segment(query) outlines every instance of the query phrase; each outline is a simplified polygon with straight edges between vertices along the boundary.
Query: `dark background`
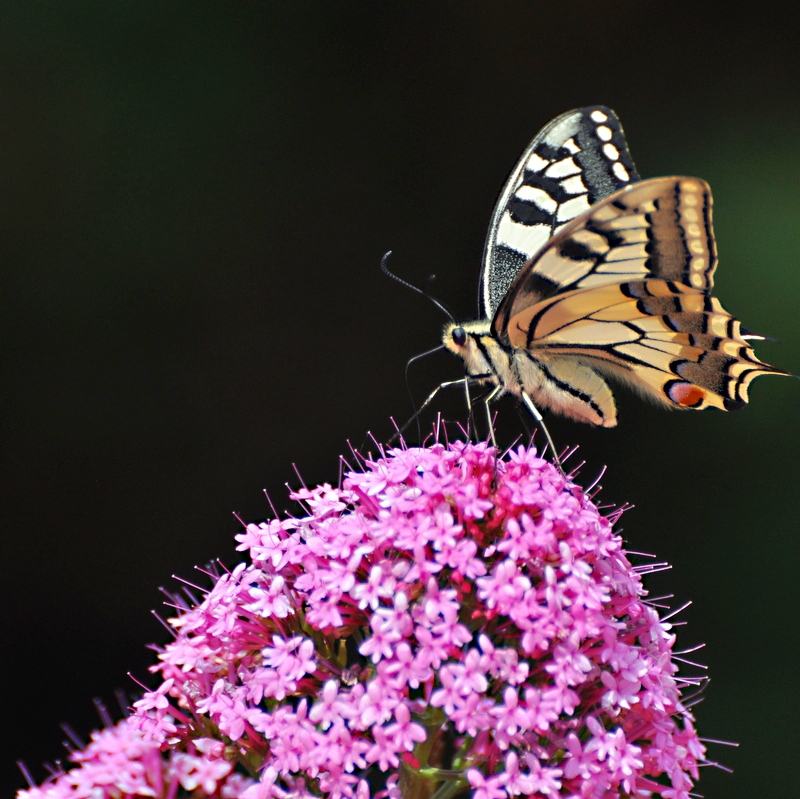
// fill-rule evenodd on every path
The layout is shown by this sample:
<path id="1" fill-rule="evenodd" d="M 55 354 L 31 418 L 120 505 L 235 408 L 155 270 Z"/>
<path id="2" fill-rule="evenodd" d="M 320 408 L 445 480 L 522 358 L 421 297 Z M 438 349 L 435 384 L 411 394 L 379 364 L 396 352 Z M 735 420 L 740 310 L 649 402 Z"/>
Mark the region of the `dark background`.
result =
<path id="1" fill-rule="evenodd" d="M 149 611 L 162 603 L 157 588 L 217 556 L 234 565 L 235 510 L 248 520 L 270 515 L 262 487 L 284 508 L 285 482 L 296 484 L 293 462 L 307 481 L 335 481 L 348 438 L 360 446 L 368 430 L 385 440 L 391 415 L 404 420 L 411 411 L 402 373 L 408 357 L 436 345 L 443 319 L 434 307 L 379 274 L 379 257 L 393 248 L 393 269 L 418 284 L 435 271 L 435 292 L 463 319 L 475 315 L 479 259 L 491 209 L 506 175 L 533 134 L 553 116 L 576 106 L 603 102 L 619 112 L 641 175 L 700 175 L 712 184 L 721 261 L 716 292 L 746 326 L 781 340 L 757 347 L 764 360 L 800 372 L 800 123 L 797 27 L 775 7 L 718 10 L 715 4 L 618 2 L 370 3 L 4 2 L 0 8 L 0 246 L 2 581 L 3 796 L 24 784 L 12 761 L 21 758 L 41 777 L 40 762 L 62 756 L 60 721 L 85 734 L 97 723 L 91 700 L 130 686 L 127 670 L 147 681 L 148 643 L 166 638 Z M 697 712 L 701 735 L 741 742 L 740 749 L 711 748 L 735 773 L 707 769 L 698 789 L 710 798 L 795 795 L 797 691 L 797 382 L 767 377 L 753 386 L 752 405 L 740 413 L 668 413 L 619 390 L 621 426 L 608 432 L 553 418 L 550 429 L 559 444 L 579 444 L 586 483 L 607 463 L 603 499 L 636 504 L 622 521 L 630 546 L 671 562 L 674 569 L 651 580 L 653 594 L 675 593 L 675 604 L 692 599 L 678 649 L 703 641 L 712 682 Z M 442 353 L 412 368 L 411 385 L 419 399 L 441 380 L 459 377 L 459 363 Z M 499 406 L 505 433 L 520 429 L 511 402 Z M 454 418 L 464 414 L 455 396 L 437 406 Z"/>

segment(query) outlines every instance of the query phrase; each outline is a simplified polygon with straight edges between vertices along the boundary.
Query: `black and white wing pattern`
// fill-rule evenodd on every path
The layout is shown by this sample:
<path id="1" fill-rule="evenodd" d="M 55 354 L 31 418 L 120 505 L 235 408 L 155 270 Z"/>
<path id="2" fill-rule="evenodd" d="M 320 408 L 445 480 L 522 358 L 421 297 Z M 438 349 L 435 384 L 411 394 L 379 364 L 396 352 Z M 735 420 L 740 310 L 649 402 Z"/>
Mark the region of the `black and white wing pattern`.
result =
<path id="1" fill-rule="evenodd" d="M 608 107 L 591 106 L 567 112 L 554 119 L 540 131 L 526 149 L 507 181 L 494 209 L 484 250 L 480 293 L 481 311 L 484 318 L 492 319 L 519 271 L 563 226 L 601 200 L 628 184 L 639 180 L 618 118 Z"/>

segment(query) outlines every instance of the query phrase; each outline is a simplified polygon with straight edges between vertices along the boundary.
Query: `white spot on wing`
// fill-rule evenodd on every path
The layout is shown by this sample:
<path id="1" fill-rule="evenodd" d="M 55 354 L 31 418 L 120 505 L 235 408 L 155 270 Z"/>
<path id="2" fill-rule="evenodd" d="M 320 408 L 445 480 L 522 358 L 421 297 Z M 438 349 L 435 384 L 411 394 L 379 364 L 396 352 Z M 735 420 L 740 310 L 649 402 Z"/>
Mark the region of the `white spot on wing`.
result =
<path id="1" fill-rule="evenodd" d="M 554 162 L 548 167 L 544 173 L 546 177 L 557 178 L 578 174 L 581 170 L 579 166 L 575 163 L 574 159 L 570 157 Z"/>
<path id="2" fill-rule="evenodd" d="M 540 208 L 549 213 L 555 213 L 557 206 L 556 201 L 544 190 L 540 188 L 527 185 L 521 185 L 515 193 L 515 197 L 525 202 L 533 202 Z"/>
<path id="3" fill-rule="evenodd" d="M 497 229 L 497 243 L 511 248 L 528 257 L 539 250 L 549 240 L 551 233 L 549 225 L 543 224 L 525 226 L 514 222 L 508 214 L 504 214 Z"/>
<path id="4" fill-rule="evenodd" d="M 587 191 L 581 175 L 576 175 L 561 181 L 561 187 L 569 194 L 577 194 L 584 193 Z"/>
<path id="5" fill-rule="evenodd" d="M 581 149 L 576 143 L 572 137 L 563 143 L 564 148 L 568 150 L 572 154 L 574 154 L 581 151 Z"/>
<path id="6" fill-rule="evenodd" d="M 607 142 L 611 140 L 613 134 L 612 130 L 608 126 L 601 125 L 596 128 L 596 132 L 598 136 L 602 141 Z"/>
<path id="7" fill-rule="evenodd" d="M 546 159 L 538 155 L 534 152 L 532 152 L 526 161 L 525 165 L 525 169 L 529 171 L 538 172 L 547 167 L 550 162 Z"/>
<path id="8" fill-rule="evenodd" d="M 631 178 L 628 171 L 623 164 L 617 161 L 612 165 L 612 170 L 614 174 L 619 180 L 623 181 L 627 181 Z"/>
<path id="9" fill-rule="evenodd" d="M 608 115 L 603 112 L 599 110 L 595 110 L 590 115 L 592 120 L 596 122 L 604 122 L 608 120 Z"/>
<path id="10" fill-rule="evenodd" d="M 619 157 L 619 151 L 614 145 L 610 143 L 603 144 L 603 151 L 607 158 L 613 161 L 617 160 Z"/>
<path id="11" fill-rule="evenodd" d="M 590 206 L 586 195 L 581 195 L 561 203 L 556 216 L 558 222 L 568 221 L 574 218 L 588 209 Z"/>
<path id="12" fill-rule="evenodd" d="M 581 115 L 576 113 L 563 119 L 552 127 L 543 138 L 544 142 L 552 146 L 557 147 L 562 146 L 568 140 L 578 132 Z"/>

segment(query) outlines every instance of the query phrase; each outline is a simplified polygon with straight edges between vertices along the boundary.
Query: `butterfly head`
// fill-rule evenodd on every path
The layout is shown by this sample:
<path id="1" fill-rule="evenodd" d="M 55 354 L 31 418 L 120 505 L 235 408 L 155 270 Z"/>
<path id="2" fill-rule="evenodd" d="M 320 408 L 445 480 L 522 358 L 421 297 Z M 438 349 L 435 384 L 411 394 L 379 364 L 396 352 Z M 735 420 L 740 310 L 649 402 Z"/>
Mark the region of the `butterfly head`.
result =
<path id="1" fill-rule="evenodd" d="M 492 374 L 496 373 L 496 367 L 494 351 L 498 346 L 490 332 L 490 323 L 487 319 L 463 323 L 450 323 L 445 327 L 442 338 L 445 348 L 463 360 L 468 374 L 475 376 Z"/>

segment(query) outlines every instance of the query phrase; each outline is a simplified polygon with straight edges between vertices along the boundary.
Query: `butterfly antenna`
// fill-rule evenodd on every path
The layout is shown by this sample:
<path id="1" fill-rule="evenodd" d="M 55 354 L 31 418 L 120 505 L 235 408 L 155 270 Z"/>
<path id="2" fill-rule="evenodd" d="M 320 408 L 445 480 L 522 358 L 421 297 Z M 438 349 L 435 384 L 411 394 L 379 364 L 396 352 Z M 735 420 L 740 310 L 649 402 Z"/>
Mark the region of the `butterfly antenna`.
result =
<path id="1" fill-rule="evenodd" d="M 455 323 L 455 319 L 451 312 L 439 301 L 425 290 L 413 285 L 396 275 L 388 269 L 387 264 L 388 258 L 392 255 L 392 251 L 387 251 L 383 256 L 381 260 L 381 269 L 386 275 L 407 288 L 425 297 L 435 304 L 450 320 Z"/>

